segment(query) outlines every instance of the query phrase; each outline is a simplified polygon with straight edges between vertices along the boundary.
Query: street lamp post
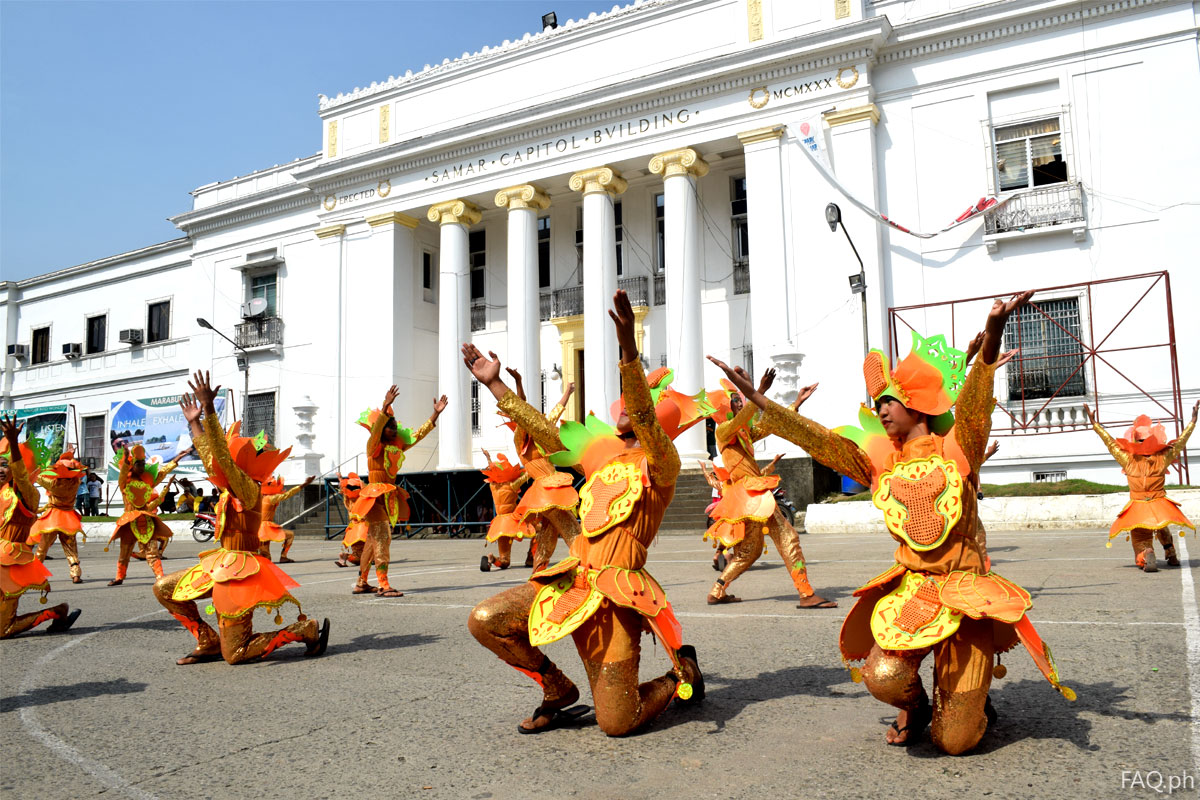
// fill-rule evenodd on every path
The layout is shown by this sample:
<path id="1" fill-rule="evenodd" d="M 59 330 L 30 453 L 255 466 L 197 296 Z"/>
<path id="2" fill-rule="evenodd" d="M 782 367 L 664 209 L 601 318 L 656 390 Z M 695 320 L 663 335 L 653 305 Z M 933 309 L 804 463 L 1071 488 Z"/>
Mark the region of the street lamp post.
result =
<path id="1" fill-rule="evenodd" d="M 205 318 L 196 318 L 197 325 L 211 331 L 227 341 L 241 354 L 236 357 L 238 367 L 244 374 L 244 389 L 241 419 L 245 420 L 246 406 L 248 402 L 249 386 L 249 356 L 246 349 L 214 327 Z"/>
<path id="2" fill-rule="evenodd" d="M 839 223 L 860 266 L 859 273 L 848 276 L 849 283 L 853 294 L 859 294 L 861 298 L 862 320 L 862 334 L 865 359 L 869 353 L 868 321 L 865 268 L 861 258 L 842 221 L 840 207 L 834 203 L 829 203 L 825 210 L 825 219 L 832 232 L 836 232 Z"/>

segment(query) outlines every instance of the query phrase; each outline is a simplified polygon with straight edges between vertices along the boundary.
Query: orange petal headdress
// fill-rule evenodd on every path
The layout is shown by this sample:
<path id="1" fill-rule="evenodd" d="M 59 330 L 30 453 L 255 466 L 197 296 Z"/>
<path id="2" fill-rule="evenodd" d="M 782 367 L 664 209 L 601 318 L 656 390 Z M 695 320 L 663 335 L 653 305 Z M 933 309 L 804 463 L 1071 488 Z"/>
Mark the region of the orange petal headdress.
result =
<path id="1" fill-rule="evenodd" d="M 949 346 L 941 334 L 926 338 L 912 331 L 912 351 L 891 371 L 888 358 L 880 350 L 871 350 L 864 362 L 863 371 L 868 393 L 876 403 L 883 396 L 893 397 L 910 409 L 931 416 L 931 427 L 936 433 L 944 433 L 952 425 L 953 419 L 948 413 L 953 406 L 964 383 L 966 372 L 966 353 Z"/>
<path id="2" fill-rule="evenodd" d="M 351 500 L 356 499 L 364 486 L 363 481 L 357 473 L 352 472 L 348 475 L 340 480 L 339 485 L 340 489 L 344 496 Z"/>
<path id="3" fill-rule="evenodd" d="M 723 377 L 720 381 L 721 389 L 707 392 L 707 399 L 714 411 L 711 415 L 712 419 L 719 424 L 731 419 L 735 416 L 732 410 L 732 395 L 740 393 L 732 383 Z"/>
<path id="4" fill-rule="evenodd" d="M 281 463 L 290 455 L 291 447 L 281 451 L 270 447 L 264 432 L 253 438 L 240 436 L 241 420 L 232 425 L 226 434 L 227 444 L 234 464 L 253 480 L 261 484 L 267 480 Z M 223 489 L 229 489 L 228 480 L 215 460 L 210 480 L 213 484 Z"/>
<path id="5" fill-rule="evenodd" d="M 487 482 L 495 484 L 507 484 L 520 478 L 524 471 L 522 465 L 510 463 L 505 454 L 499 454 L 489 465 L 481 470 Z"/>
<path id="6" fill-rule="evenodd" d="M 63 452 L 54 464 L 49 466 L 42 470 L 41 475 L 53 479 L 67 479 L 81 477 L 86 473 L 86 467 L 75 459 L 74 445 L 69 445 Z"/>
<path id="7" fill-rule="evenodd" d="M 1144 414 L 1137 417 L 1131 427 L 1125 432 L 1124 437 L 1116 440 L 1119 447 L 1126 452 L 1135 455 L 1151 455 L 1159 452 L 1170 446 L 1171 442 L 1168 442 L 1165 428 L 1160 424 L 1155 425 L 1150 417 Z"/>
<path id="8" fill-rule="evenodd" d="M 263 494 L 268 495 L 281 494 L 283 491 L 283 482 L 280 476 L 275 475 L 261 484 L 261 490 Z"/>
<path id="9" fill-rule="evenodd" d="M 669 387 L 675 375 L 672 370 L 666 367 L 659 367 L 648 374 L 646 378 L 659 423 L 670 438 L 674 439 L 680 434 L 713 413 L 713 408 L 708 402 L 706 393 L 703 389 L 695 395 L 686 395 Z M 624 398 L 622 395 L 610 408 L 613 421 L 618 420 L 624 408 Z"/>

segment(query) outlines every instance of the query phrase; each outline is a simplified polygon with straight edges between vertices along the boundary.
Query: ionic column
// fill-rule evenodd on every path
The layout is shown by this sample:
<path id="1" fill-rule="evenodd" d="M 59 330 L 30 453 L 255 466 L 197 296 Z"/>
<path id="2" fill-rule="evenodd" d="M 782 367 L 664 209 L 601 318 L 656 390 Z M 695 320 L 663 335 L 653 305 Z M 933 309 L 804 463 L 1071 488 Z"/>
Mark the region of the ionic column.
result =
<path id="1" fill-rule="evenodd" d="M 609 420 L 609 408 L 620 396 L 618 361 L 620 357 L 615 331 L 606 311 L 611 307 L 612 297 L 617 289 L 614 196 L 623 193 L 628 184 L 612 167 L 602 166 L 574 173 L 569 180 L 570 189 L 583 193 L 584 239 L 583 247 L 584 311 L 584 337 L 585 357 L 583 410 L 595 412 L 601 419 Z"/>
<path id="2" fill-rule="evenodd" d="M 438 393 L 448 396 L 449 405 L 438 421 L 439 441 L 438 469 L 452 469 L 469 467 L 471 463 L 470 402 L 470 376 L 462 364 L 460 345 L 470 339 L 469 278 L 469 255 L 468 228 L 482 219 L 480 209 L 466 200 L 458 199 L 435 204 L 428 210 L 427 219 L 440 224 L 440 241 L 438 293 L 439 330 L 438 341 Z"/>
<path id="3" fill-rule="evenodd" d="M 695 179 L 708 174 L 709 166 L 694 149 L 684 148 L 656 155 L 649 163 L 650 172 L 664 176 L 665 229 L 664 236 L 665 257 L 667 365 L 675 371 L 674 388 L 688 394 L 698 392 L 703 386 L 704 358 L 701 310 L 702 261 L 701 246 L 701 220 Z M 680 435 L 676 441 L 676 446 L 683 460 L 707 457 L 704 426 L 698 425 Z"/>
<path id="4" fill-rule="evenodd" d="M 496 206 L 508 209 L 507 264 L 507 363 L 523 375 L 527 401 L 536 409 L 541 404 L 540 328 L 537 234 L 537 214 L 551 205 L 549 197 L 535 186 L 526 184 L 503 189 L 495 195 Z"/>

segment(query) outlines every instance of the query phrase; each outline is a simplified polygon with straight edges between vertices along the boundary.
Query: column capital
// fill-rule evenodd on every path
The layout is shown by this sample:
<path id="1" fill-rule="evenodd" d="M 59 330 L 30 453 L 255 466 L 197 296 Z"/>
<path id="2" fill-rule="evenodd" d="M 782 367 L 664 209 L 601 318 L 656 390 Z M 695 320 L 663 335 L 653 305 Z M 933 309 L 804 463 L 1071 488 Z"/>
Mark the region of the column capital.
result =
<path id="1" fill-rule="evenodd" d="M 315 230 L 314 233 L 318 239 L 328 239 L 344 235 L 347 225 L 339 223 L 322 227 Z"/>
<path id="2" fill-rule="evenodd" d="M 709 166 L 693 148 L 681 148 L 656 155 L 649 161 L 649 169 L 651 173 L 663 175 L 663 179 L 679 175 L 687 175 L 695 177 L 703 177 L 709 173 Z"/>
<path id="3" fill-rule="evenodd" d="M 466 199 L 455 199 L 434 204 L 428 209 L 427 216 L 429 221 L 443 224 L 456 224 L 473 225 L 479 222 L 481 218 L 481 209 Z"/>
<path id="4" fill-rule="evenodd" d="M 494 201 L 497 206 L 502 208 L 506 207 L 510 210 L 521 209 L 528 209 L 543 210 L 549 207 L 551 202 L 549 196 L 541 189 L 531 184 L 523 184 L 502 189 L 495 195 Z"/>
<path id="5" fill-rule="evenodd" d="M 879 110 L 873 102 L 865 105 L 852 108 L 835 110 L 824 114 L 825 122 L 831 127 L 847 124 L 869 119 L 872 124 L 878 124 L 880 117 Z"/>
<path id="6" fill-rule="evenodd" d="M 772 125 L 766 127 L 755 129 L 737 134 L 739 140 L 744 147 L 748 145 L 782 138 L 784 131 L 784 125 Z"/>
<path id="7" fill-rule="evenodd" d="M 419 225 L 419 220 L 411 216 L 398 212 L 388 212 L 382 214 L 367 216 L 366 221 L 370 227 L 376 228 L 391 224 L 394 225 L 402 225 L 411 229 L 415 229 Z"/>
<path id="8" fill-rule="evenodd" d="M 605 166 L 581 170 L 573 174 L 569 180 L 569 187 L 574 191 L 579 191 L 586 195 L 600 192 L 604 192 L 610 195 L 622 194 L 627 189 L 627 181 L 613 168 Z"/>

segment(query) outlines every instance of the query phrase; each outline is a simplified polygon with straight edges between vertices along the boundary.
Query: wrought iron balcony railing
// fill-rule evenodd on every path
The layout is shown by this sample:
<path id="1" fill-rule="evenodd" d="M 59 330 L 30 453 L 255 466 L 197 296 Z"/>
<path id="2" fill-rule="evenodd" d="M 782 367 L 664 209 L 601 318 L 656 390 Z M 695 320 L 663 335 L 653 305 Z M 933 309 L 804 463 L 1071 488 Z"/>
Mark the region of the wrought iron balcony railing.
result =
<path id="1" fill-rule="evenodd" d="M 999 208 L 985 213 L 985 234 L 994 234 L 1084 222 L 1083 196 L 1080 184 L 1076 182 L 1047 185 L 1020 192 Z"/>
<path id="2" fill-rule="evenodd" d="M 665 279 L 665 274 L 656 274 L 654 277 L 654 306 L 665 305 L 666 294 Z"/>
<path id="3" fill-rule="evenodd" d="M 235 340 L 238 346 L 244 348 L 266 347 L 282 344 L 284 325 L 281 317 L 261 317 L 247 320 L 235 326 Z"/>
<path id="4" fill-rule="evenodd" d="M 482 303 L 473 303 L 471 307 L 471 332 L 484 330 L 487 325 L 486 304 Z"/>
<path id="5" fill-rule="evenodd" d="M 539 312 L 540 320 L 544 322 L 550 320 L 553 315 L 553 293 L 544 289 L 539 295 Z"/>
<path id="6" fill-rule="evenodd" d="M 745 260 L 734 261 L 733 269 L 734 287 L 734 295 L 750 293 L 750 279 L 749 262 Z"/>
<path id="7" fill-rule="evenodd" d="M 618 288 L 626 292 L 632 306 L 649 306 L 648 287 L 648 279 L 644 276 L 618 279 Z"/>

